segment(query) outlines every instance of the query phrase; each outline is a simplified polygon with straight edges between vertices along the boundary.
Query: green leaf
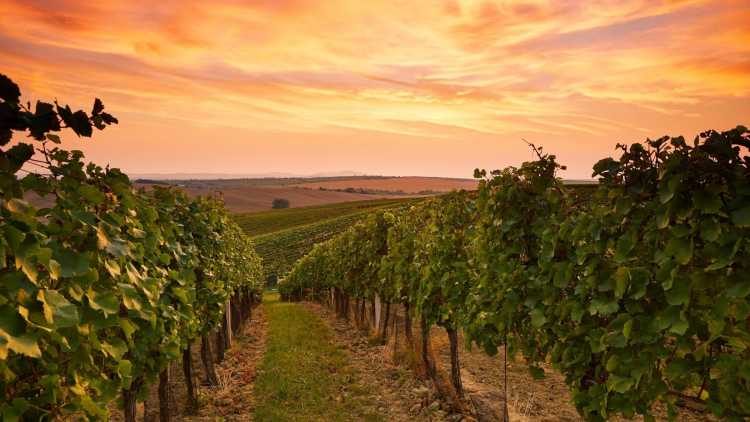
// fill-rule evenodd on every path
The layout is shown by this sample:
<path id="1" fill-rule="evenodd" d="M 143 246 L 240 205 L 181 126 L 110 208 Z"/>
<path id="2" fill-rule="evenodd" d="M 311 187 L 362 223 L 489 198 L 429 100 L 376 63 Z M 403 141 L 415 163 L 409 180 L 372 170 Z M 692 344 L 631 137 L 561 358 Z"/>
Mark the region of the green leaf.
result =
<path id="1" fill-rule="evenodd" d="M 111 291 L 104 291 L 98 292 L 90 289 L 87 295 L 89 299 L 89 303 L 92 309 L 96 310 L 100 310 L 106 314 L 115 314 L 119 313 L 119 308 L 120 302 L 116 295 Z"/>
<path id="2" fill-rule="evenodd" d="M 172 292 L 181 302 L 185 304 L 189 304 L 190 303 L 187 292 L 184 288 L 178 287 L 172 287 Z"/>
<path id="3" fill-rule="evenodd" d="M 693 202 L 696 208 L 701 210 L 707 213 L 718 213 L 722 206 L 722 202 L 719 196 L 716 192 L 707 191 L 703 190 L 699 190 L 693 194 Z"/>
<path id="4" fill-rule="evenodd" d="M 163 347 L 162 351 L 163 350 L 168 358 L 172 359 L 176 359 L 180 357 L 181 355 L 180 345 L 176 342 L 171 342 Z"/>
<path id="5" fill-rule="evenodd" d="M 637 231 L 633 230 L 625 234 L 618 239 L 614 258 L 616 262 L 621 262 L 627 259 L 630 253 L 633 249 L 637 241 L 638 235 Z"/>
<path id="6" fill-rule="evenodd" d="M 123 359 L 119 361 L 117 371 L 118 374 L 121 378 L 123 380 L 122 385 L 123 388 L 129 388 L 132 381 L 131 372 L 132 374 L 132 364 L 129 360 Z"/>
<path id="7" fill-rule="evenodd" d="M 545 324 L 547 320 L 544 314 L 543 310 L 542 310 L 538 308 L 534 308 L 536 309 L 532 309 L 530 313 L 532 326 L 539 328 Z"/>
<path id="8" fill-rule="evenodd" d="M 719 237 L 721 233 L 721 227 L 718 222 L 710 218 L 708 218 L 700 222 L 701 237 L 705 240 L 709 242 L 715 242 Z"/>
<path id="9" fill-rule="evenodd" d="M 665 373 L 670 381 L 678 381 L 683 378 L 689 375 L 693 371 L 693 366 L 690 361 L 680 358 L 675 358 L 669 362 L 666 368 Z"/>
<path id="10" fill-rule="evenodd" d="M 750 294 L 750 280 L 744 280 L 746 281 L 737 282 L 731 285 L 726 291 L 726 296 L 730 298 L 744 298 Z"/>
<path id="11" fill-rule="evenodd" d="M 616 370 L 619 366 L 620 360 L 619 361 L 619 356 L 615 354 L 614 354 L 609 357 L 609 358 L 606 363 L 605 367 L 608 372 L 612 372 Z"/>
<path id="12" fill-rule="evenodd" d="M 2 410 L 2 420 L 5 422 L 16 422 L 23 419 L 22 418 L 23 415 L 30 406 L 28 401 L 26 399 L 18 398 L 14 398 L 11 403 Z"/>
<path id="13" fill-rule="evenodd" d="M 663 183 L 660 184 L 659 199 L 662 204 L 666 204 L 667 202 L 671 201 L 680 185 L 681 181 L 678 176 L 672 176 L 672 178 Z"/>
<path id="14" fill-rule="evenodd" d="M 116 261 L 110 259 L 106 259 L 104 263 L 106 269 L 109 274 L 113 277 L 117 277 L 121 275 L 121 269 L 119 265 Z"/>
<path id="15" fill-rule="evenodd" d="M 619 267 L 615 274 L 615 279 L 616 283 L 615 288 L 615 296 L 618 298 L 622 298 L 627 290 L 630 283 L 630 272 L 629 268 L 625 267 Z"/>
<path id="16" fill-rule="evenodd" d="M 665 292 L 667 303 L 673 306 L 677 306 L 682 305 L 688 303 L 690 296 L 690 290 L 691 284 L 688 280 L 684 279 L 676 279 L 673 284 L 671 289 Z"/>
<path id="17" fill-rule="evenodd" d="M 131 339 L 132 335 L 137 331 L 137 326 L 134 324 L 129 320 L 125 318 L 120 318 L 119 323 L 120 321 L 120 326 L 122 329 L 127 339 Z"/>
<path id="18" fill-rule="evenodd" d="M 632 333 L 633 321 L 634 320 L 630 319 L 624 324 L 623 329 L 623 335 L 626 339 L 630 339 L 631 333 Z"/>
<path id="19" fill-rule="evenodd" d="M 740 227 L 750 227 L 750 205 L 746 206 L 746 207 L 733 211 L 731 215 L 732 217 L 732 222 L 736 225 Z"/>
<path id="20" fill-rule="evenodd" d="M 692 259 L 693 253 L 693 246 L 694 244 L 692 238 L 689 241 L 683 238 L 671 238 L 665 249 L 666 253 L 674 257 L 679 264 L 684 265 L 688 263 Z"/>
<path id="21" fill-rule="evenodd" d="M 672 333 L 680 335 L 684 335 L 687 331 L 689 327 L 689 325 L 688 321 L 684 319 L 685 318 L 681 316 L 679 320 L 672 323 L 672 324 L 669 331 Z"/>
<path id="22" fill-rule="evenodd" d="M 101 344 L 102 350 L 116 360 L 119 360 L 128 350 L 127 344 L 124 343 L 121 339 L 115 338 L 110 338 L 106 341 L 102 341 Z"/>
<path id="23" fill-rule="evenodd" d="M 669 226 L 670 220 L 670 215 L 668 207 L 662 207 L 655 215 L 655 222 L 658 229 L 663 229 Z"/>
<path id="24" fill-rule="evenodd" d="M 606 382 L 607 387 L 610 391 L 614 391 L 618 393 L 627 393 L 634 384 L 634 380 L 629 377 L 625 377 L 614 374 L 610 374 Z"/>
<path id="25" fill-rule="evenodd" d="M 651 274 L 648 270 L 639 267 L 629 268 L 630 284 L 630 292 L 629 296 L 635 299 L 643 298 L 646 294 L 647 290 L 647 286 L 650 280 Z"/>
<path id="26" fill-rule="evenodd" d="M 98 247 L 117 257 L 122 257 L 128 255 L 129 252 L 128 243 L 121 239 L 109 236 L 104 227 L 101 225 L 97 227 L 97 243 Z"/>
<path id="27" fill-rule="evenodd" d="M 104 193 L 94 186 L 90 185 L 83 184 L 78 188 L 78 192 L 83 198 L 96 205 L 103 203 L 107 199 Z"/>
<path id="28" fill-rule="evenodd" d="M 55 290 L 39 290 L 38 297 L 43 303 L 45 310 L 45 314 L 49 313 L 53 320 L 48 322 L 53 322 L 56 328 L 64 328 L 76 326 L 80 321 L 78 311 L 76 306 L 68 301 L 65 297 Z"/>
<path id="29" fill-rule="evenodd" d="M 119 283 L 118 286 L 122 293 L 123 301 L 124 306 L 128 309 L 138 310 L 142 310 L 142 304 L 141 297 L 138 291 L 134 286 L 127 284 L 123 283 Z"/>
<path id="30" fill-rule="evenodd" d="M 619 308 L 617 300 L 613 299 L 609 299 L 601 298 L 597 297 L 592 300 L 589 309 L 591 314 L 594 315 L 598 314 L 606 316 L 615 313 Z"/>
<path id="31" fill-rule="evenodd" d="M 54 279 L 57 279 L 61 277 L 71 277 L 83 275 L 89 271 L 89 266 L 90 264 L 86 254 L 66 249 L 58 249 L 53 252 L 53 258 L 57 265 L 51 265 L 51 274 Z"/>

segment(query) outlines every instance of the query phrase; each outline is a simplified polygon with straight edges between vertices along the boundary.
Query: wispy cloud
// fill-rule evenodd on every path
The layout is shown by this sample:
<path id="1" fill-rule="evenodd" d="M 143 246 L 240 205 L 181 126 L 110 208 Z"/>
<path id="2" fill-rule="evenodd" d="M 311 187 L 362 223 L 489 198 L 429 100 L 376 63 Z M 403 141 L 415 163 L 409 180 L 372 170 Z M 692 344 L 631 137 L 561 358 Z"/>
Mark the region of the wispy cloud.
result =
<path id="1" fill-rule="evenodd" d="M 377 163 L 367 153 L 342 167 L 389 173 L 409 173 L 410 164 L 437 139 L 445 153 L 432 156 L 447 175 L 468 175 L 470 168 L 451 160 L 467 141 L 475 141 L 476 166 L 503 166 L 516 155 L 489 161 L 510 146 L 523 149 L 517 138 L 530 135 L 554 149 L 573 168 L 572 176 L 588 175 L 592 157 L 609 153 L 614 142 L 670 133 L 689 133 L 710 127 L 720 128 L 745 122 L 750 114 L 750 71 L 750 4 L 743 0 L 691 1 L 612 0 L 593 2 L 455 0 L 350 2 L 345 0 L 183 1 L 0 1 L 0 70 L 20 82 L 29 97 L 58 97 L 84 103 L 96 94 L 124 118 L 121 127 L 102 135 L 106 147 L 131 151 L 132 157 L 117 157 L 113 163 L 142 172 L 191 165 L 166 156 L 187 144 L 196 145 L 202 141 L 186 129 L 211 127 L 216 139 L 240 156 L 266 155 L 271 163 L 288 162 L 293 138 L 305 138 L 318 148 L 290 161 L 317 171 L 317 156 L 371 144 L 394 152 L 396 158 Z M 107 151 L 93 145 L 83 145 L 95 158 L 104 157 Z M 165 122 L 179 122 L 182 130 L 168 131 Z M 262 170 L 289 170 L 276 163 Z M 163 131 L 157 134 L 142 139 L 144 131 Z M 342 127 L 351 138 L 341 142 Z M 217 159 L 205 166 L 227 165 Z"/>

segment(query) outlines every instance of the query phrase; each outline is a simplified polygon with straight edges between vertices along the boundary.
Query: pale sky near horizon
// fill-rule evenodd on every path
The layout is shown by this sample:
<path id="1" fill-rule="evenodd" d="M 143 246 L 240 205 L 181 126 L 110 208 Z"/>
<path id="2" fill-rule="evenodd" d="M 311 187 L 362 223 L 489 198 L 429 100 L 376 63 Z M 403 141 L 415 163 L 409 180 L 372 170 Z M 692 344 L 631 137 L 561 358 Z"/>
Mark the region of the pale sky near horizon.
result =
<path id="1" fill-rule="evenodd" d="M 563 178 L 589 178 L 594 162 L 614 153 L 614 144 L 670 134 L 691 137 L 708 128 L 727 129 L 750 121 L 750 0 L 493 1 L 489 0 L 356 1 L 352 0 L 158 1 L 0 0 L 0 70 L 19 84 L 26 100 L 56 99 L 87 110 L 96 96 L 121 123 L 86 140 L 63 137 L 95 162 L 115 166 L 132 173 L 226 173 L 245 174 L 279 172 L 302 174 L 348 170 L 372 174 L 471 177 L 473 168 L 499 168 L 533 158 L 522 138 L 541 145 L 569 167 Z"/>

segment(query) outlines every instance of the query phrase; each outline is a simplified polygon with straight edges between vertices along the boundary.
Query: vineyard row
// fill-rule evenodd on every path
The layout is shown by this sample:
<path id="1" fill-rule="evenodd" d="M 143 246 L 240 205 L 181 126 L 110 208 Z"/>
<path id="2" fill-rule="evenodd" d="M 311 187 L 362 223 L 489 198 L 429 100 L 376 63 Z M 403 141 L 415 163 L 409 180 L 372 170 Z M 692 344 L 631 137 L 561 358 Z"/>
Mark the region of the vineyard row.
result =
<path id="1" fill-rule="evenodd" d="M 5 421 L 26 420 L 108 420 L 114 401 L 118 400 L 126 421 L 136 420 L 136 404 L 159 379 L 160 420 L 169 420 L 169 365 L 182 359 L 189 410 L 194 411 L 198 403 L 190 347 L 199 341 L 204 370 L 210 384 L 217 382 L 213 365 L 243 321 L 249 320 L 251 307 L 259 301 L 263 281 L 261 262 L 248 238 L 227 213 L 221 201 L 214 198 L 190 198 L 180 191 L 164 188 L 137 192 L 126 175 L 117 170 L 85 163 L 82 152 L 63 150 L 58 132 L 67 129 L 84 138 L 117 122 L 97 99 L 90 113 L 40 101 L 34 105 L 21 103 L 19 87 L 4 75 L 0 76 L 0 418 Z M 52 205 L 37 209 L 25 199 L 37 195 Z M 213 331 L 217 341 L 208 341 Z"/>
<path id="2" fill-rule="evenodd" d="M 452 350 L 451 387 L 460 398 L 462 393 L 457 331 L 462 331 L 468 340 L 492 355 L 505 345 L 509 356 L 523 355 L 535 376 L 544 376 L 539 364 L 549 362 L 565 376 L 578 411 L 587 420 L 605 420 L 616 415 L 631 417 L 639 413 L 651 421 L 654 403 L 664 403 L 673 418 L 679 406 L 689 405 L 731 421 L 750 417 L 750 301 L 750 131 L 739 127 L 725 132 L 707 131 L 690 143 L 678 136 L 619 146 L 620 157 L 601 160 L 593 168 L 600 182 L 596 190 L 578 191 L 566 187 L 556 175 L 561 167 L 552 156 L 531 145 L 539 160 L 489 173 L 477 170 L 474 175 L 481 179 L 478 192 L 459 192 L 418 204 L 404 211 L 382 210 L 331 240 L 315 246 L 310 253 L 298 261 L 279 289 L 287 300 L 311 298 L 332 303 L 343 317 L 353 309 L 358 320 L 365 320 L 366 303 L 384 303 L 377 327 L 388 327 L 389 307 L 398 305 L 404 308 L 406 337 L 412 338 L 412 319 L 419 320 L 423 343 L 415 347 L 430 377 L 436 376 L 428 345 L 430 325 L 438 325 L 448 332 Z"/>

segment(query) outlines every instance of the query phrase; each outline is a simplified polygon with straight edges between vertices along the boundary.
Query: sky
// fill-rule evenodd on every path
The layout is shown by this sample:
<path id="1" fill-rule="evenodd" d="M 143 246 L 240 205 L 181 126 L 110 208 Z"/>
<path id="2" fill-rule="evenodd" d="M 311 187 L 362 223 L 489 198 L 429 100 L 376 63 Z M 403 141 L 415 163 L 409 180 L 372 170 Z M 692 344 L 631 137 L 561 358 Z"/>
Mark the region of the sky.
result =
<path id="1" fill-rule="evenodd" d="M 474 168 L 501 168 L 534 158 L 523 139 L 542 146 L 569 167 L 563 178 L 589 178 L 595 161 L 615 154 L 615 144 L 668 135 L 694 136 L 703 129 L 729 129 L 739 124 L 750 125 L 750 0 L 656 0 L 560 1 L 435 0 L 389 1 L 326 0 L 182 1 L 100 0 L 0 0 L 0 71 L 18 83 L 27 101 L 56 99 L 87 110 L 98 96 L 121 123 L 80 141 L 72 133 L 62 138 L 72 147 L 84 150 L 88 159 L 133 173 L 216 173 L 253 174 L 273 172 L 304 174 L 349 170 L 370 174 L 471 177 Z"/>

